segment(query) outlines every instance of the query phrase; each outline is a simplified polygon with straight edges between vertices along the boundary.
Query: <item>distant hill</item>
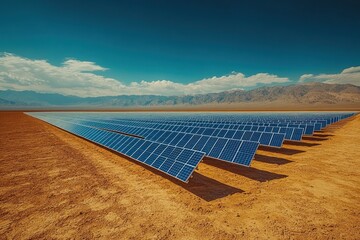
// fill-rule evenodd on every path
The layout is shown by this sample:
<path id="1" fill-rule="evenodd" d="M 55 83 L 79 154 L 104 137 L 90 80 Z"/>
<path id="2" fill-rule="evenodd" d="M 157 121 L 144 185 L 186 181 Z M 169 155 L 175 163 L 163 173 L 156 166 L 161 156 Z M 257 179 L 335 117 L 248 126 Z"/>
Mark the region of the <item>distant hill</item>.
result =
<path id="1" fill-rule="evenodd" d="M 176 96 L 138 95 L 126 95 L 102 97 L 90 97 L 84 98 L 73 96 L 66 96 L 59 94 L 51 94 L 39 93 L 31 91 L 12 91 L 10 90 L 0 91 L 0 106 L 35 107 L 82 107 L 105 108 L 139 107 L 160 106 L 169 106 L 184 105 L 188 106 L 230 104 L 247 103 L 270 104 L 325 104 L 329 105 L 346 104 L 360 104 L 360 87 L 348 84 L 306 83 L 308 84 L 302 84 L 286 86 L 263 87 L 248 91 L 239 90 L 216 93 L 194 95 Z"/>

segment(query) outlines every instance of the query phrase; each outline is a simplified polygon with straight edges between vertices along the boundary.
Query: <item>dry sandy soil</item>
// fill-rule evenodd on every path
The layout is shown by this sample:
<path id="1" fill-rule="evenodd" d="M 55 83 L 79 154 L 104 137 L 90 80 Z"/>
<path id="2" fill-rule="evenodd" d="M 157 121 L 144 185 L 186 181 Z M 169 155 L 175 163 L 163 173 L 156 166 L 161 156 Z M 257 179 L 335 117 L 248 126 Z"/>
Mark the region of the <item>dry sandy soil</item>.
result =
<path id="1" fill-rule="evenodd" d="M 19 112 L 2 112 L 0 118 L 0 239 L 40 239 L 63 238 L 88 239 L 94 238 L 117 239 L 300 239 L 360 239 L 360 115 L 336 124 L 299 143 L 287 143 L 281 150 L 259 149 L 251 168 L 240 167 L 215 161 L 205 160 L 188 184 L 183 184 L 96 145 Z"/>

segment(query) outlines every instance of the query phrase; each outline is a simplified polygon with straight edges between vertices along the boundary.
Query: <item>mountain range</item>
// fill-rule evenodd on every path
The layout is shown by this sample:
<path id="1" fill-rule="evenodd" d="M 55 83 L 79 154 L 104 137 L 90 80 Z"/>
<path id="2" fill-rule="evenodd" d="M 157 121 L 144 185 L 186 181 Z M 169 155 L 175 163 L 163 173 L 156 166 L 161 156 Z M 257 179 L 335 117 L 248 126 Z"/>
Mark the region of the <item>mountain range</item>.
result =
<path id="1" fill-rule="evenodd" d="M 114 96 L 92 97 L 65 96 L 60 94 L 46 93 L 40 93 L 32 91 L 22 91 L 4 90 L 0 91 L 0 108 L 6 109 L 17 108 L 97 108 L 102 109 L 148 107 L 195 106 L 209 105 L 213 106 L 228 105 L 250 104 L 271 105 L 298 105 L 296 104 L 305 105 L 350 105 L 360 108 L 360 87 L 355 85 L 345 84 L 305 83 L 293 85 L 283 86 L 263 87 L 247 91 L 242 90 L 238 90 L 216 93 L 192 95 L 176 96 L 138 95 L 124 95 Z"/>

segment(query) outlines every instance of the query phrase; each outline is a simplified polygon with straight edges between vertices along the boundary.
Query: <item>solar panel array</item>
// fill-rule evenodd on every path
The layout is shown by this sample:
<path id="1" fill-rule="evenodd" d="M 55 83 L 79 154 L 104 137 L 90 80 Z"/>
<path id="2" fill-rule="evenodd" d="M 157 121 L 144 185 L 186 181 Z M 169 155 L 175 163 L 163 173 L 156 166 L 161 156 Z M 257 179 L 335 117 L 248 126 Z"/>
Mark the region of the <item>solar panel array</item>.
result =
<path id="1" fill-rule="evenodd" d="M 258 113 L 254 114 L 222 113 L 99 113 L 52 112 L 27 113 L 28 114 L 81 137 L 115 151 L 184 182 L 188 182 L 190 177 L 204 156 L 214 159 L 223 161 L 237 165 L 250 166 L 259 145 L 280 148 L 285 140 L 290 141 L 301 141 L 304 135 L 311 135 L 331 124 L 354 115 L 354 113 L 336 113 L 268 114 Z"/>

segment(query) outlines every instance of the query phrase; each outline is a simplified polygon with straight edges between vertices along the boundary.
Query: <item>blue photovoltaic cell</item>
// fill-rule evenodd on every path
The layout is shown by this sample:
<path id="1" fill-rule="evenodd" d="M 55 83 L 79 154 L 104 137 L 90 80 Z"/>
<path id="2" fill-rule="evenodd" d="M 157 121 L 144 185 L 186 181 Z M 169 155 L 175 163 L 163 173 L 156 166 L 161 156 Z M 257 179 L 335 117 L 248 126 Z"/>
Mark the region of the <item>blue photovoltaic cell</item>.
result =
<path id="1" fill-rule="evenodd" d="M 220 138 L 213 147 L 211 151 L 208 153 L 206 152 L 208 156 L 215 157 L 213 158 L 218 158 L 223 149 L 225 144 L 226 144 L 227 140 L 228 139 L 222 139 Z"/>
<path id="2" fill-rule="evenodd" d="M 179 133 L 175 132 L 171 132 L 171 133 L 167 135 L 167 138 L 162 142 L 168 144 L 174 139 L 174 137 Z"/>
<path id="3" fill-rule="evenodd" d="M 202 152 L 209 153 L 216 142 L 217 140 L 218 139 L 214 137 L 210 137 L 204 146 L 201 150 Z"/>
<path id="4" fill-rule="evenodd" d="M 180 170 L 184 167 L 185 164 L 183 164 L 179 162 L 175 162 L 168 171 L 169 174 L 175 176 L 178 174 L 179 174 Z"/>
<path id="5" fill-rule="evenodd" d="M 185 182 L 187 181 L 189 177 L 192 173 L 193 172 L 193 168 L 187 165 L 184 165 L 183 167 L 176 176 L 179 179 Z"/>
<path id="6" fill-rule="evenodd" d="M 254 156 L 250 154 L 247 154 L 242 152 L 238 152 L 235 157 L 233 161 L 235 163 L 247 166 L 249 166 Z"/>
<path id="7" fill-rule="evenodd" d="M 313 135 L 314 131 L 314 125 L 306 125 L 305 131 L 304 134 L 307 135 Z"/>
<path id="8" fill-rule="evenodd" d="M 183 138 L 177 143 L 173 143 L 173 145 L 180 147 L 184 147 L 191 138 L 193 135 L 189 134 L 185 134 Z"/>
<path id="9" fill-rule="evenodd" d="M 259 141 L 261 145 L 269 145 L 272 137 L 274 135 L 271 133 L 267 133 L 266 132 L 262 133 L 262 134 Z"/>
<path id="10" fill-rule="evenodd" d="M 162 164 L 166 159 L 165 157 L 161 156 L 159 156 L 152 164 L 151 166 L 157 169 L 159 169 Z"/>
<path id="11" fill-rule="evenodd" d="M 227 131 L 228 130 L 220 130 L 220 132 L 216 135 L 219 137 L 224 137 Z"/>
<path id="12" fill-rule="evenodd" d="M 244 135 L 242 136 L 242 140 L 250 140 L 251 136 L 252 136 L 253 132 L 249 131 L 245 131 Z"/>
<path id="13" fill-rule="evenodd" d="M 322 123 L 315 123 L 314 126 L 314 130 L 316 131 L 320 131 L 322 127 L 321 124 Z"/>
<path id="14" fill-rule="evenodd" d="M 261 134 L 260 132 L 254 132 L 250 139 L 250 141 L 253 141 L 258 142 L 260 138 Z"/>
<path id="15" fill-rule="evenodd" d="M 228 130 L 225 136 L 225 138 L 230 138 L 230 139 L 234 137 L 232 136 L 234 136 L 236 131 L 234 130 Z"/>
<path id="16" fill-rule="evenodd" d="M 253 142 L 243 142 L 240 147 L 240 151 L 248 154 L 253 154 L 257 150 L 259 143 Z"/>
<path id="17" fill-rule="evenodd" d="M 272 138 L 270 143 L 271 145 L 272 146 L 277 147 L 281 147 L 283 143 L 284 139 L 284 134 L 278 134 L 274 133 L 273 138 Z"/>
<path id="18" fill-rule="evenodd" d="M 167 172 L 169 169 L 174 163 L 173 161 L 167 158 L 160 167 L 160 171 L 161 170 L 165 172 Z"/>
<path id="19" fill-rule="evenodd" d="M 214 128 L 209 128 L 205 129 L 205 131 L 201 134 L 207 136 L 211 136 L 215 130 Z"/>
<path id="20" fill-rule="evenodd" d="M 176 159 L 178 161 L 183 163 L 187 163 L 191 157 L 193 153 L 193 151 L 191 151 L 188 149 L 183 149 L 181 153 L 180 153 Z"/>
<path id="21" fill-rule="evenodd" d="M 303 133 L 303 129 L 299 128 L 295 128 L 293 134 L 291 138 L 291 140 L 297 141 L 301 141 Z"/>
<path id="22" fill-rule="evenodd" d="M 241 131 L 236 131 L 236 132 L 233 137 L 234 139 L 238 139 L 238 140 L 242 139 L 243 134 L 244 136 L 244 131 L 243 131 L 239 130 Z"/>
<path id="23" fill-rule="evenodd" d="M 210 137 L 206 136 L 202 136 L 199 140 L 195 145 L 193 148 L 195 150 L 199 150 L 200 152 L 201 148 L 202 150 L 204 146 Z"/>
<path id="24" fill-rule="evenodd" d="M 206 135 L 202 133 L 207 129 L 205 128 L 200 128 L 198 132 L 197 133 L 197 134 L 204 135 Z"/>
<path id="25" fill-rule="evenodd" d="M 285 135 L 285 139 L 291 140 L 291 138 L 293 134 L 294 128 L 286 128 Z"/>
<path id="26" fill-rule="evenodd" d="M 193 149 L 193 148 L 198 141 L 201 137 L 200 135 L 193 135 L 192 137 L 184 147 L 186 148 Z"/>
<path id="27" fill-rule="evenodd" d="M 223 148 L 223 150 L 220 156 L 219 155 L 219 159 L 227 160 L 228 161 L 232 161 L 238 150 L 241 144 L 241 141 L 235 140 L 229 140 Z"/>

